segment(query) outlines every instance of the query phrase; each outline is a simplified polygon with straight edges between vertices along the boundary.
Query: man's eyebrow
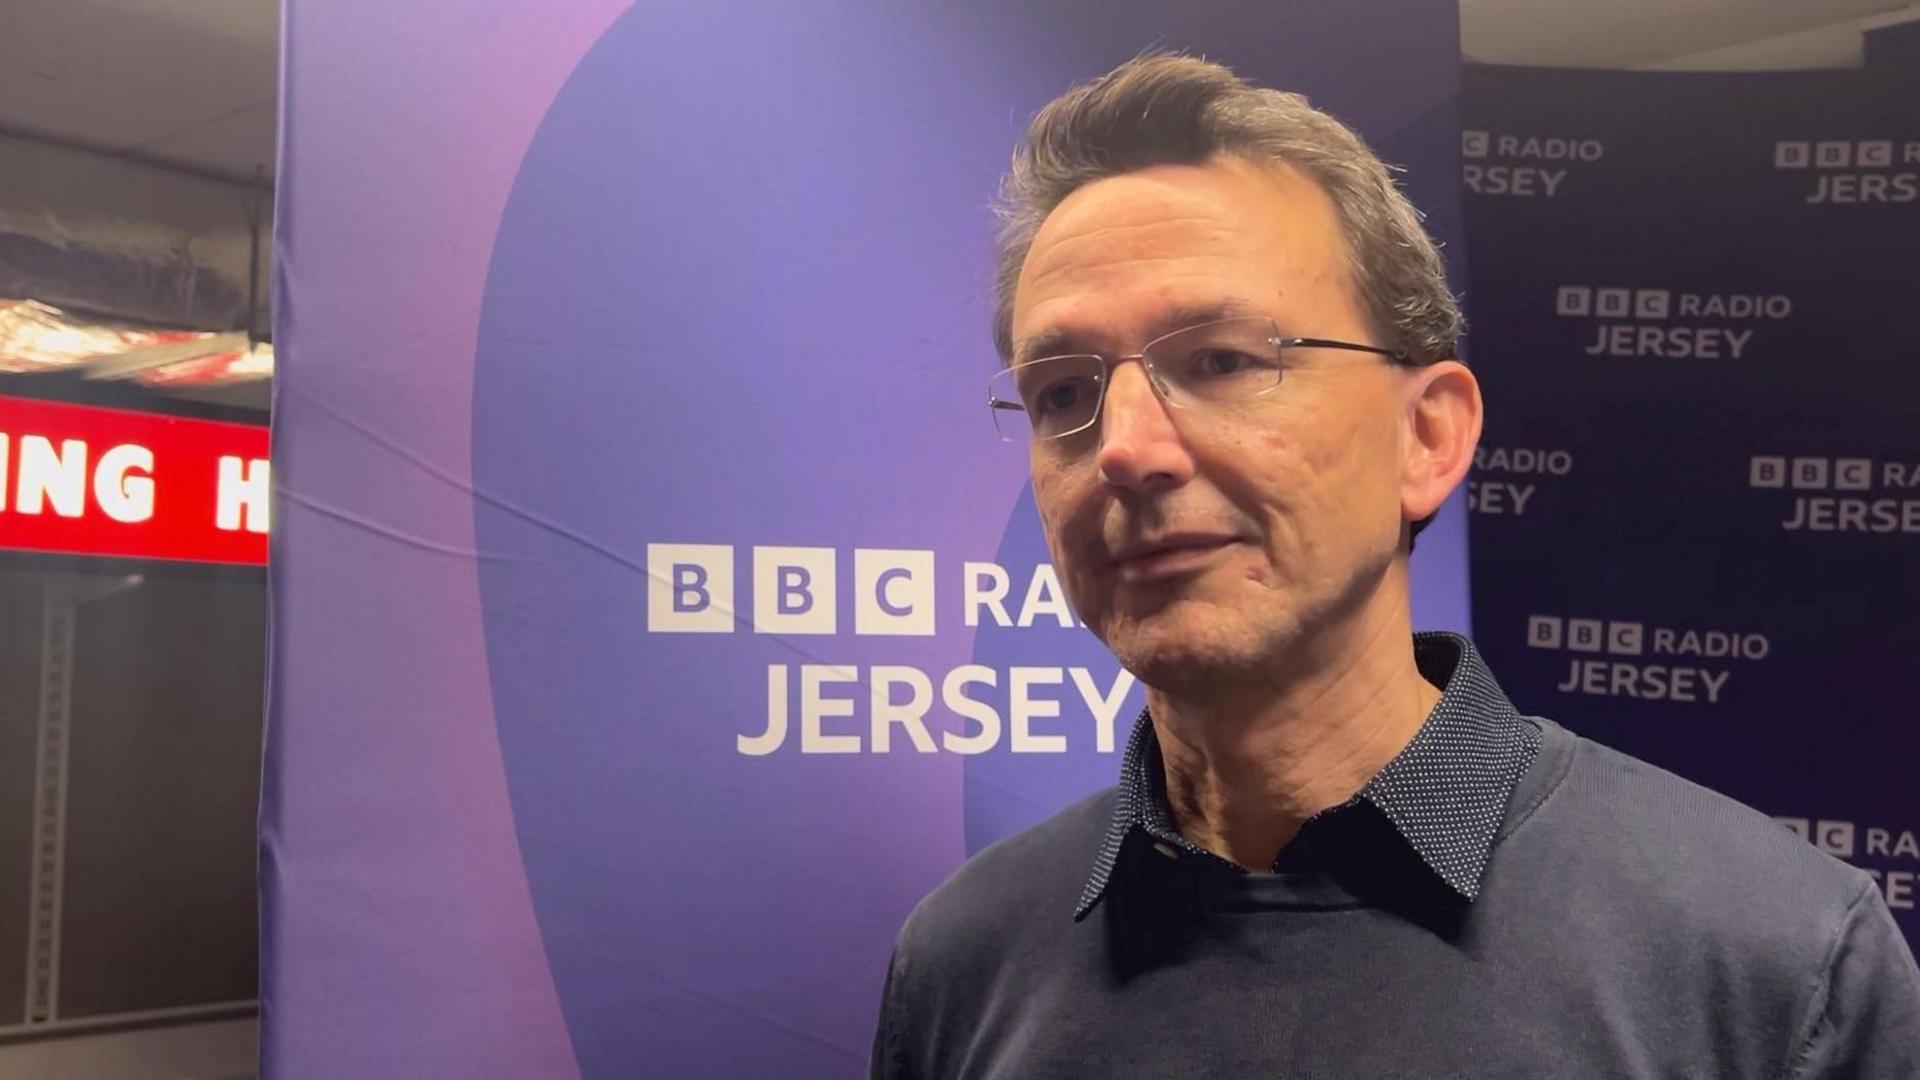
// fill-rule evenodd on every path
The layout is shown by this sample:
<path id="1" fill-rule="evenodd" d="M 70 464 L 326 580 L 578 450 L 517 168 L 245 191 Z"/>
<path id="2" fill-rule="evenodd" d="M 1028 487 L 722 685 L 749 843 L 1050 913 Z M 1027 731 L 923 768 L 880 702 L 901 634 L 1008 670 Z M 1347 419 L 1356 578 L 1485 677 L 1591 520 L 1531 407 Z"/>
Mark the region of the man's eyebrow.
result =
<path id="1" fill-rule="evenodd" d="M 1236 299 L 1224 299 L 1210 302 L 1177 305 L 1164 311 L 1152 323 L 1150 338 L 1200 324 L 1227 319 L 1262 315 L 1252 304 Z M 1090 335 L 1065 327 L 1058 327 L 1035 333 L 1021 339 L 1012 350 L 1012 364 L 1050 356 L 1098 351 L 1087 344 Z"/>
<path id="2" fill-rule="evenodd" d="M 1235 299 L 1225 299 L 1208 303 L 1180 305 L 1168 310 L 1156 321 L 1155 336 L 1201 324 L 1228 319 L 1255 316 L 1262 314 L 1249 303 Z"/>
<path id="3" fill-rule="evenodd" d="M 1074 331 L 1064 328 L 1054 328 L 1023 337 L 1015 346 L 1012 352 L 1011 362 L 1017 364 L 1040 358 L 1075 352 L 1082 337 Z"/>

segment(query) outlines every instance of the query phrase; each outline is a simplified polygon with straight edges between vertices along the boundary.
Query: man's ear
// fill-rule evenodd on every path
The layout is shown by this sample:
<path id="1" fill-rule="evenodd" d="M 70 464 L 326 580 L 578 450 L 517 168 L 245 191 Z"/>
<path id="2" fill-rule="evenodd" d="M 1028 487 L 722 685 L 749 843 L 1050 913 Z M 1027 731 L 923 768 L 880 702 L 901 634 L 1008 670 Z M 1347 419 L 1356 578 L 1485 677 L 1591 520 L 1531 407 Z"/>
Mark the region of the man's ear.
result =
<path id="1" fill-rule="evenodd" d="M 1401 508 L 1404 521 L 1418 521 L 1435 514 L 1469 471 L 1482 427 L 1483 403 L 1476 376 L 1458 360 L 1443 360 L 1412 370 L 1405 400 L 1401 490 Z"/>

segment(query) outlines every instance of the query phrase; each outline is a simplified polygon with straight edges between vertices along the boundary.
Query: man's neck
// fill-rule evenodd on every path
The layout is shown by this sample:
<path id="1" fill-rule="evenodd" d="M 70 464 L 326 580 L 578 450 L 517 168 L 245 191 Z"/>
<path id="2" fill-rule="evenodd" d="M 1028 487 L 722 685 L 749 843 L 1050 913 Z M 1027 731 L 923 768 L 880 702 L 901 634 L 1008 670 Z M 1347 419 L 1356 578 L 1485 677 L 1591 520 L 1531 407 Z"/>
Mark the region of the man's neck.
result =
<path id="1" fill-rule="evenodd" d="M 1256 699 L 1216 697 L 1204 702 L 1177 699 L 1150 689 L 1147 696 L 1165 771 L 1166 788 L 1174 822 L 1185 838 L 1251 870 L 1266 870 L 1308 817 L 1347 801 L 1410 742 L 1441 695 L 1418 671 L 1412 646 L 1410 617 L 1401 590 L 1398 599 L 1376 612 L 1361 612 L 1341 634 L 1322 636 L 1291 663 L 1280 661 L 1278 690 L 1266 689 Z"/>

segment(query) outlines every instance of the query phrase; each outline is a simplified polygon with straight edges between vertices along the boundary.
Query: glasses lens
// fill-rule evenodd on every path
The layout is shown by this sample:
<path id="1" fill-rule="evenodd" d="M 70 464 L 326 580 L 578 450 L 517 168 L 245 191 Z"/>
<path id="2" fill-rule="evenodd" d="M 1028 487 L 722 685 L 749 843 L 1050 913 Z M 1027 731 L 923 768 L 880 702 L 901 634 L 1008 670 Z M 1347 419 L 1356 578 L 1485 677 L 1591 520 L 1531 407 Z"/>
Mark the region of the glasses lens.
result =
<path id="1" fill-rule="evenodd" d="M 1196 326 L 1170 334 L 1149 344 L 1144 351 L 1170 398 L 1177 404 L 1213 403 L 1250 398 L 1268 392 L 1279 384 L 1282 364 L 1277 331 L 1271 319 L 1257 318 L 1228 320 Z"/>
<path id="2" fill-rule="evenodd" d="M 1026 362 L 998 372 L 989 381 L 990 403 L 1001 438 L 1011 441 L 1060 438 L 1091 425 L 1099 407 L 1104 372 L 1098 356 L 1061 356 Z"/>

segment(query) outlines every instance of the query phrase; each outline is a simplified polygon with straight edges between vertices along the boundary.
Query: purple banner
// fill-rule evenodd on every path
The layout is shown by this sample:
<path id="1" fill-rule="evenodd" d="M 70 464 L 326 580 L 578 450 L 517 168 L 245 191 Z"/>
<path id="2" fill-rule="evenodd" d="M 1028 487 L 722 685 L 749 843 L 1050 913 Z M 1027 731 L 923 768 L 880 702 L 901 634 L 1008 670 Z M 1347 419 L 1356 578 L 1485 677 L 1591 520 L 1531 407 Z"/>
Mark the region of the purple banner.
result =
<path id="1" fill-rule="evenodd" d="M 844 1076 L 861 1069 L 892 937 L 910 907 L 973 851 L 1112 781 L 1140 691 L 1066 608 L 1025 486 L 1025 448 L 998 442 L 984 405 L 992 286 L 989 200 L 1027 115 L 1062 89 L 1154 45 L 1206 54 L 1265 84 L 1308 92 L 1400 165 L 1439 237 L 1457 242 L 1456 23 L 1452 7 L 1391 0 L 1342 5 L 1013 3 L 795 5 L 762 0 L 640 5 L 387 5 L 290 3 L 279 241 L 273 664 L 264 835 L 264 1054 L 269 1077 Z M 1421 538 L 1416 603 L 1423 626 L 1465 626 L 1464 513 L 1453 507 Z"/>

